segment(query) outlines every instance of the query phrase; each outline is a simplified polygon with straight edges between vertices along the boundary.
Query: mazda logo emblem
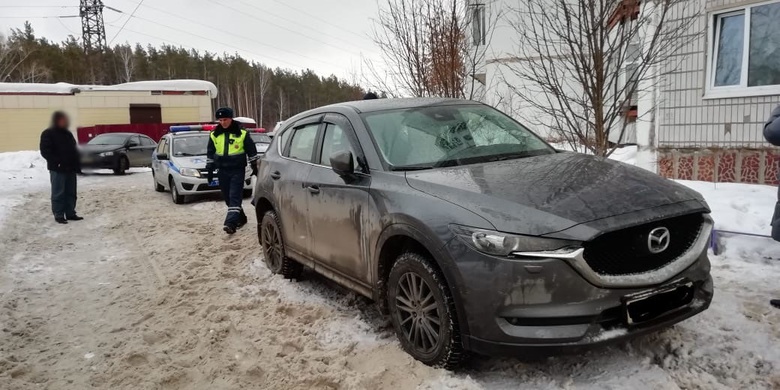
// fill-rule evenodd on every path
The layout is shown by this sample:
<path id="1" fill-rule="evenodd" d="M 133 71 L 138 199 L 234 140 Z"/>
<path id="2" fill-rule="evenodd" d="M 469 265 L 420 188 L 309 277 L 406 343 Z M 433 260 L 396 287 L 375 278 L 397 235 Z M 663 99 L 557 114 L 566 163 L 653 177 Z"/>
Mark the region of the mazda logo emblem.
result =
<path id="1" fill-rule="evenodd" d="M 651 230 L 649 234 L 647 243 L 649 252 L 653 254 L 657 254 L 662 252 L 666 250 L 669 246 L 670 242 L 670 232 L 668 228 L 664 227 L 659 227 Z"/>

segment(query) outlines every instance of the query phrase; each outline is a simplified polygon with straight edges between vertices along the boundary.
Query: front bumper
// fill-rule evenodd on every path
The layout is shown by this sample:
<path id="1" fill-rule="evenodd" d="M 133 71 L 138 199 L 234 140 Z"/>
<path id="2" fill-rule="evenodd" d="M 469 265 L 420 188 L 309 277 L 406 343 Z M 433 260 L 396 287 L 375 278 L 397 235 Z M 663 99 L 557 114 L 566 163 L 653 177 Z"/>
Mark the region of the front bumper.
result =
<path id="1" fill-rule="evenodd" d="M 713 287 L 706 247 L 689 267 L 661 282 L 627 288 L 597 286 L 587 279 L 566 260 L 553 258 L 523 259 L 498 258 L 477 252 L 455 237 L 445 246 L 454 262 L 458 273 L 459 285 L 458 293 L 468 328 L 465 344 L 469 350 L 486 355 L 518 355 L 523 354 L 544 355 L 571 352 L 628 339 L 659 330 L 684 320 L 707 309 L 713 297 Z M 692 297 L 689 301 L 636 325 L 629 326 L 626 319 L 625 298 L 631 295 L 659 289 L 680 280 L 692 283 Z"/>
<path id="2" fill-rule="evenodd" d="M 193 195 L 200 195 L 211 194 L 220 192 L 219 186 L 210 186 L 206 178 L 201 178 L 189 176 L 184 176 L 177 173 L 172 173 L 174 185 L 176 185 L 179 194 L 188 196 Z M 247 176 L 244 181 L 244 190 L 250 191 L 252 189 L 251 182 L 251 176 Z"/>
<path id="3" fill-rule="evenodd" d="M 81 164 L 82 168 L 91 169 L 114 169 L 118 167 L 118 160 L 119 156 L 115 154 L 111 156 L 102 157 L 98 156 L 85 156 L 81 157 Z"/>

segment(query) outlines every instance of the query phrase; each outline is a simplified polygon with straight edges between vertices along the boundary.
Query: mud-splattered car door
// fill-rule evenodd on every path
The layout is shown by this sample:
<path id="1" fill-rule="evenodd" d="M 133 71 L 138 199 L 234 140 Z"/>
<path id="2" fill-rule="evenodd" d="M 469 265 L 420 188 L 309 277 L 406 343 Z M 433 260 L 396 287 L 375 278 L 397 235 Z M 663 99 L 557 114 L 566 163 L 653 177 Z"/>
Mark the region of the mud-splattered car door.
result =
<path id="1" fill-rule="evenodd" d="M 369 268 L 364 256 L 363 223 L 363 213 L 368 203 L 370 176 L 358 163 L 363 158 L 357 158 L 363 153 L 356 140 L 353 129 L 348 120 L 340 115 L 328 114 L 325 118 L 325 123 L 313 166 L 305 185 L 309 193 L 309 218 L 312 241 L 312 252 L 318 264 L 363 283 L 369 283 Z M 330 157 L 337 152 L 350 151 L 353 157 L 354 174 L 340 175 L 330 168 Z"/>

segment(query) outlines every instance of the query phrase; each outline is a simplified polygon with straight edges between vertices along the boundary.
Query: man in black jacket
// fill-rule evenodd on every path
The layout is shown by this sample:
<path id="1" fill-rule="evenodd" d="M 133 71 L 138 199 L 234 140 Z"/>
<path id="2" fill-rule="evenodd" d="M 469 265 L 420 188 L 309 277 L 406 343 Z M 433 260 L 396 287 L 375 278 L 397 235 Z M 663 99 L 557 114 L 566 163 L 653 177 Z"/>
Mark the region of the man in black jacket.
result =
<path id="1" fill-rule="evenodd" d="M 243 192 L 247 162 L 251 163 L 252 175 L 257 175 L 257 168 L 256 163 L 258 156 L 255 144 L 246 130 L 242 129 L 240 123 L 233 120 L 234 114 L 233 110 L 225 107 L 217 110 L 215 115 L 220 125 L 211 132 L 207 147 L 207 158 L 208 182 L 212 181 L 213 172 L 216 168 L 220 189 L 227 205 L 228 210 L 223 229 L 227 234 L 234 234 L 236 230 L 247 223 L 247 218 L 242 208 Z"/>
<path id="2" fill-rule="evenodd" d="M 81 172 L 80 158 L 75 138 L 68 128 L 70 124 L 68 116 L 64 112 L 58 111 L 53 113 L 50 127 L 42 132 L 40 142 L 41 155 L 47 160 L 47 167 L 50 172 L 50 177 L 52 189 L 51 195 L 52 209 L 56 222 L 66 225 L 69 221 L 76 221 L 84 219 L 77 215 L 75 209 L 77 197 L 77 181 L 76 174 Z"/>
<path id="3" fill-rule="evenodd" d="M 780 146 L 780 106 L 777 106 L 772 112 L 763 129 L 763 134 L 766 140 L 773 145 Z M 772 229 L 772 238 L 776 241 L 780 241 L 780 190 L 779 188 L 778 197 L 771 223 Z M 780 308 L 780 299 L 774 299 L 769 302 L 774 307 Z"/>

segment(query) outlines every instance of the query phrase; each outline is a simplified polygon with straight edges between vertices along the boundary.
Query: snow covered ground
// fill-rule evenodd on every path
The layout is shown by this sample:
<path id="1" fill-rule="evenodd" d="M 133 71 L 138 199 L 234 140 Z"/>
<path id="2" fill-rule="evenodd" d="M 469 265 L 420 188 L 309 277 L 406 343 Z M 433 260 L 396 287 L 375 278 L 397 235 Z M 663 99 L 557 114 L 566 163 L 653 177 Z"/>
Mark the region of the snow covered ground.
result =
<path id="1" fill-rule="evenodd" d="M 767 305 L 770 298 L 780 296 L 780 243 L 758 238 L 724 237 L 724 253 L 711 257 L 716 293 L 711 309 L 666 331 L 623 344 L 578 355 L 536 360 L 475 357 L 467 367 L 456 373 L 422 366 L 402 352 L 386 320 L 366 301 L 313 274 L 297 284 L 270 274 L 262 262 L 252 227 L 228 239 L 217 228 L 225 207 L 213 198 L 174 208 L 166 195 L 153 192 L 150 175 L 142 171 L 122 177 L 99 173 L 79 178 L 81 210 L 87 219 L 82 225 L 56 226 L 48 213 L 48 172 L 37 152 L 0 153 L 0 383 L 10 384 L 9 389 L 58 388 L 284 388 L 561 389 L 780 389 L 780 311 Z M 702 193 L 710 205 L 718 228 L 768 235 L 768 222 L 775 203 L 776 187 L 752 185 L 680 182 Z M 630 162 L 635 151 L 625 147 L 615 158 Z"/>

